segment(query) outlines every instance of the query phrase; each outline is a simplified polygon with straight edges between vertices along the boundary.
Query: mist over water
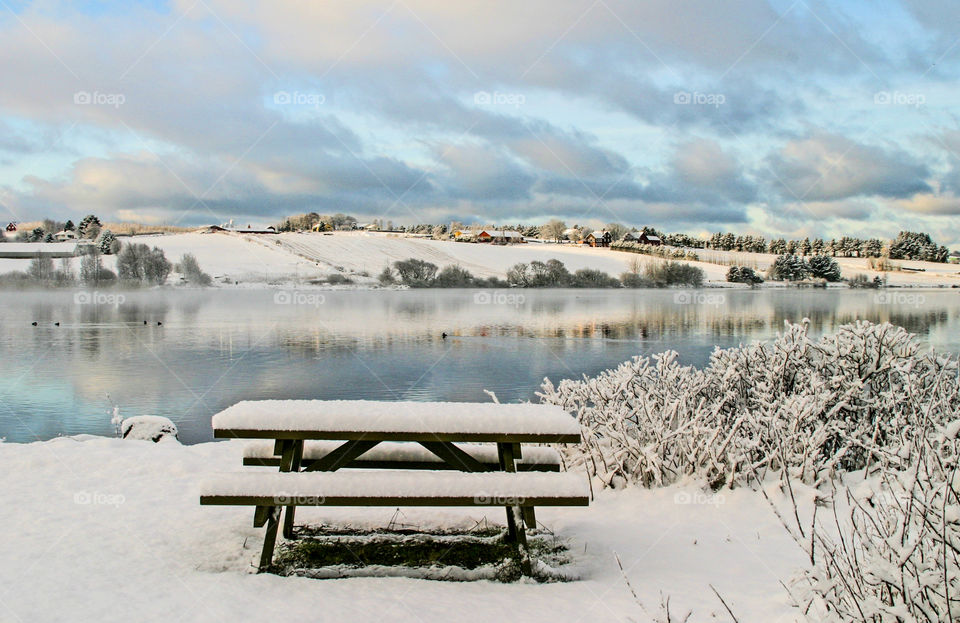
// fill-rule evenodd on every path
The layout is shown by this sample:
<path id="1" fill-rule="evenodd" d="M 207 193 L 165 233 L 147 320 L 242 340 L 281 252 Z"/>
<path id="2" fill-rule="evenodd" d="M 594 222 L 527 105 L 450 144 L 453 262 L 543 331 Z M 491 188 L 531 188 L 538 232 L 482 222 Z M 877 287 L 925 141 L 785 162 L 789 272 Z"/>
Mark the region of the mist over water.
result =
<path id="1" fill-rule="evenodd" d="M 399 291 L 185 290 L 126 292 L 119 298 L 78 297 L 72 292 L 4 293 L 0 306 L 0 437 L 19 442 L 82 433 L 111 435 L 110 411 L 116 403 L 124 416 L 151 414 L 167 416 L 178 424 L 184 443 L 211 440 L 210 416 L 239 400 L 275 398 L 488 401 L 484 389 L 494 391 L 502 402 L 533 399 L 542 381 L 594 374 L 635 356 L 675 349 L 683 362 L 703 366 L 713 349 L 773 337 L 785 322 L 810 318 L 812 330 L 819 334 L 854 320 L 889 321 L 918 334 L 925 345 L 960 354 L 960 293 L 948 290 L 927 290 L 886 296 L 874 291 L 763 290 L 759 291 L 567 290 L 419 290 Z"/>

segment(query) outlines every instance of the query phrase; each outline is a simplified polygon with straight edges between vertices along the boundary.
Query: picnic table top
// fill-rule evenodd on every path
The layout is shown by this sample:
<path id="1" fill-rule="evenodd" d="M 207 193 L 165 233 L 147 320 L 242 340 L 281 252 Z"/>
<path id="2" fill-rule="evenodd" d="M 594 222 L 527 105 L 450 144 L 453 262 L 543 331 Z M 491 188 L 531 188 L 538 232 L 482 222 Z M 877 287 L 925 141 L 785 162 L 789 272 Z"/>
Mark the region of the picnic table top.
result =
<path id="1" fill-rule="evenodd" d="M 404 402 L 349 400 L 261 400 L 240 402 L 213 416 L 214 437 L 223 438 L 377 440 L 386 441 L 461 441 L 527 443 L 575 443 L 580 441 L 580 426 L 576 419 L 557 405 L 447 402 Z"/>

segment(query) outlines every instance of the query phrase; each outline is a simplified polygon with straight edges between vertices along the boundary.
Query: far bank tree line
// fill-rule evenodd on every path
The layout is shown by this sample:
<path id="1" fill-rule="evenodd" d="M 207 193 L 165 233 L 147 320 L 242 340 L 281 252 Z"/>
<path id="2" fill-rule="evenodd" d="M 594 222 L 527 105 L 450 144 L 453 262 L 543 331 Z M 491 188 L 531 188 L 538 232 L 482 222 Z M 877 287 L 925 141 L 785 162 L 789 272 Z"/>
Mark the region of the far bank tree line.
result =
<path id="1" fill-rule="evenodd" d="M 701 268 L 674 261 L 651 263 L 644 267 L 635 262 L 630 270 L 617 277 L 596 269 L 579 269 L 571 273 L 559 259 L 516 264 L 508 270 L 504 279 L 497 277 L 484 278 L 475 276 L 464 268 L 455 265 L 447 266 L 441 269 L 436 265 L 426 261 L 412 258 L 395 262 L 390 266 L 385 268 L 378 278 L 381 285 L 403 285 L 414 288 L 520 287 L 525 288 L 615 288 L 624 287 L 635 288 L 681 286 L 700 287 L 704 281 L 704 274 Z"/>
<path id="2" fill-rule="evenodd" d="M 26 272 L 18 271 L 0 275 L 0 286 L 38 286 L 69 287 L 80 285 L 92 287 L 107 287 L 117 285 L 125 287 L 153 286 L 165 284 L 173 270 L 179 273 L 187 284 L 205 287 L 213 284 L 210 275 L 202 271 L 195 257 L 191 254 L 184 254 L 176 264 L 171 263 L 160 248 L 138 243 L 124 245 L 117 255 L 116 272 L 105 267 L 101 251 L 93 246 L 83 249 L 78 272 L 74 270 L 70 258 L 62 258 L 56 263 L 49 255 L 39 254 L 32 258 Z"/>
<path id="3" fill-rule="evenodd" d="M 811 238 L 795 239 L 776 238 L 767 240 L 764 236 L 740 235 L 728 232 L 717 232 L 707 238 L 681 233 L 665 233 L 652 227 L 631 227 L 615 221 L 604 225 L 601 230 L 609 232 L 614 242 L 622 240 L 629 233 L 635 234 L 644 233 L 658 236 L 665 246 L 698 249 L 793 255 L 804 257 L 822 255 L 834 257 L 865 257 L 946 262 L 950 254 L 946 246 L 936 244 L 928 233 L 901 231 L 894 240 L 845 236 L 832 239 Z M 595 229 L 577 224 L 569 226 L 562 220 L 554 219 L 540 225 L 479 224 L 465 225 L 457 220 L 447 224 L 394 225 L 391 221 L 375 220 L 371 225 L 376 229 L 429 235 L 441 239 L 451 238 L 457 230 L 502 229 L 519 231 L 525 237 L 557 241 L 569 240 L 575 242 L 583 239 Z M 345 214 L 325 215 L 309 213 L 286 218 L 278 227 L 279 231 L 311 230 L 319 223 L 326 229 L 351 229 L 357 226 L 357 218 Z"/>

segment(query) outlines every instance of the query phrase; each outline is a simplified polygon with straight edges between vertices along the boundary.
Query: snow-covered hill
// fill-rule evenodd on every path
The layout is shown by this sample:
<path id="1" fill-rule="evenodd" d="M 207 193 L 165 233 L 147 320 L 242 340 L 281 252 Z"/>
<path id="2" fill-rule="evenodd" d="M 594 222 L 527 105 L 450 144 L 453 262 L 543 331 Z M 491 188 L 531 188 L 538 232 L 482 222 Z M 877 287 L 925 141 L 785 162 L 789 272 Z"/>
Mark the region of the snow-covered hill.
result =
<path id="1" fill-rule="evenodd" d="M 648 256 L 571 244 L 531 243 L 504 246 L 452 242 L 374 232 L 337 232 L 333 233 L 287 233 L 276 235 L 259 235 L 224 233 L 190 233 L 122 238 L 123 243 L 132 241 L 162 248 L 169 260 L 176 262 L 185 253 L 195 254 L 201 267 L 221 283 L 304 283 L 338 273 L 349 276 L 357 283 L 375 283 L 377 274 L 393 262 L 413 258 L 430 262 L 438 266 L 459 265 L 479 277 L 504 276 L 508 268 L 520 262 L 561 260 L 571 272 L 583 268 L 597 269 L 617 277 L 636 261 L 645 264 L 659 260 Z M 749 266 L 764 271 L 773 262 L 774 255 L 704 250 L 694 250 L 702 261 L 691 263 L 703 269 L 708 283 L 724 284 L 728 267 L 733 264 Z M 934 286 L 960 284 L 960 266 L 925 262 L 897 261 L 902 267 L 919 269 L 923 272 L 885 272 L 890 285 Z M 836 258 L 845 278 L 862 272 L 870 278 L 884 274 L 869 269 L 866 258 Z M 0 259 L 0 273 L 27 269 L 28 259 Z M 105 257 L 105 266 L 114 268 L 115 258 Z"/>

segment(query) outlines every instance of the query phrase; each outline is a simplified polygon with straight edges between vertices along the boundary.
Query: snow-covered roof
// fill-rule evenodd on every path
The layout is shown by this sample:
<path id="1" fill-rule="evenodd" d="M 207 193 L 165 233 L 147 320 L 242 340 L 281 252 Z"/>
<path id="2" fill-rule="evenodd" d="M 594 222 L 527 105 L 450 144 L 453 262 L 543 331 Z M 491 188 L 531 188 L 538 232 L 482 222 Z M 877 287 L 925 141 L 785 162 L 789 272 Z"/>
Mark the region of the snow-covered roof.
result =
<path id="1" fill-rule="evenodd" d="M 654 241 L 660 241 L 660 239 L 658 236 L 651 234 L 646 234 L 645 236 L 647 240 Z"/>
<path id="2" fill-rule="evenodd" d="M 608 233 L 610 232 L 603 230 L 596 230 L 598 231 L 594 231 L 589 234 L 593 236 L 596 238 L 600 238 L 610 234 Z"/>
<path id="3" fill-rule="evenodd" d="M 522 234 L 520 232 L 513 230 L 482 230 L 491 236 L 497 238 L 507 238 L 522 237 Z"/>

